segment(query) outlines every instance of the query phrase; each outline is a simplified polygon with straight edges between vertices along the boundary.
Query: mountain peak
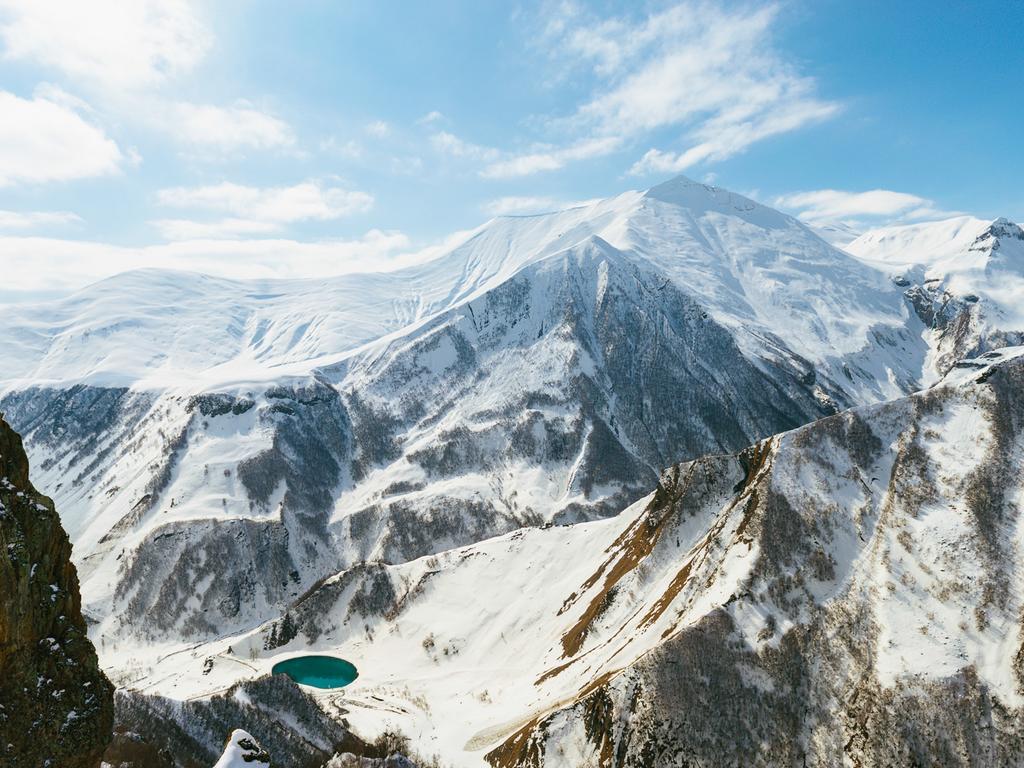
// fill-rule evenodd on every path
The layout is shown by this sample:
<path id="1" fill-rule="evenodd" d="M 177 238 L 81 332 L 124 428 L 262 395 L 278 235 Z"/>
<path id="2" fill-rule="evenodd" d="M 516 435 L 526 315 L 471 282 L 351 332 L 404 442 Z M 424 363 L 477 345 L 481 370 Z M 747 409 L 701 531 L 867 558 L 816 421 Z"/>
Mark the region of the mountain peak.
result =
<path id="1" fill-rule="evenodd" d="M 645 194 L 646 197 L 687 205 L 697 202 L 716 201 L 728 200 L 733 194 L 725 189 L 717 186 L 696 181 L 684 175 L 680 175 L 649 188 Z"/>
<path id="2" fill-rule="evenodd" d="M 720 187 L 696 181 L 681 175 L 652 187 L 644 194 L 645 198 L 678 206 L 687 209 L 697 218 L 709 213 L 718 213 L 741 218 L 765 229 L 772 229 L 791 226 L 795 220 L 785 214 L 756 202 L 742 195 Z"/>
<path id="3" fill-rule="evenodd" d="M 1004 217 L 999 217 L 993 221 L 985 234 L 998 239 L 1005 238 L 1024 240 L 1024 229 L 1018 224 Z"/>
<path id="4" fill-rule="evenodd" d="M 1017 224 L 1004 217 L 998 217 L 977 236 L 969 247 L 969 251 L 980 251 L 992 254 L 1000 249 L 1004 241 L 1024 240 L 1024 230 Z"/>

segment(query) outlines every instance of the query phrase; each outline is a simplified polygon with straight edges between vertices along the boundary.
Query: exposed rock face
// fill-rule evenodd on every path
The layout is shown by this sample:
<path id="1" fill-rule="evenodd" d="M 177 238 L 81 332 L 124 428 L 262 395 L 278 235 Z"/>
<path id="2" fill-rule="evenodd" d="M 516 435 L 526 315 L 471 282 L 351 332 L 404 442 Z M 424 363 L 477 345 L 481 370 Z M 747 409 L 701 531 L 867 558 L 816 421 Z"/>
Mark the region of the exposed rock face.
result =
<path id="1" fill-rule="evenodd" d="M 90 508 L 96 517 L 69 514 L 69 529 L 77 535 L 83 586 L 104 563 L 118 578 L 98 577 L 104 591 L 112 585 L 117 608 L 112 619 L 116 633 L 124 623 L 144 637 L 160 636 L 175 627 L 187 636 L 219 633 L 244 625 L 296 597 L 313 581 L 337 568 L 326 526 L 339 489 L 350 487 L 351 427 L 341 396 L 334 388 L 314 378 L 287 386 L 274 385 L 259 393 L 260 404 L 242 394 L 210 394 L 160 397 L 95 387 L 77 387 L 72 390 L 35 388 L 6 396 L 2 402 L 10 418 L 30 430 L 26 440 L 43 454 L 43 480 L 76 509 Z M 198 591 L 197 580 L 209 581 Z M 191 602 L 201 593 L 201 606 Z"/>
<path id="2" fill-rule="evenodd" d="M 403 755 L 398 754 L 389 756 L 385 758 L 358 756 L 351 753 L 342 753 L 335 756 L 322 767 L 325 768 L 416 768 L 416 764 Z"/>
<path id="3" fill-rule="evenodd" d="M 1024 332 L 1001 330 L 991 322 L 987 315 L 990 310 L 975 295 L 959 296 L 950 292 L 936 281 L 912 286 L 906 290 L 904 295 L 917 316 L 932 335 L 934 350 L 934 369 L 941 374 L 945 374 L 960 360 L 977 356 L 989 351 L 1009 346 L 1020 345 L 1024 340 Z"/>
<path id="4" fill-rule="evenodd" d="M 662 608 L 679 619 L 662 644 L 621 671 L 600 675 L 582 687 L 576 702 L 538 716 L 486 756 L 493 766 L 769 766 L 1018 765 L 1024 758 L 1024 562 L 1021 558 L 1021 466 L 1024 455 L 1024 359 L 1019 348 L 1009 360 L 998 354 L 957 365 L 946 384 L 901 401 L 833 416 L 764 443 L 765 452 L 721 510 L 715 549 L 684 561 Z M 725 573 L 729 553 L 749 553 L 752 563 L 727 601 L 696 613 L 691 608 Z M 650 513 L 686 515 L 692 475 L 685 466 L 666 474 Z M 595 652 L 590 640 L 569 650 L 582 655 Z"/>
<path id="5" fill-rule="evenodd" d="M 70 560 L 71 545 L 50 499 L 38 493 L 30 482 L 28 462 L 19 436 L 0 417 L 0 627 L 0 763 L 11 768 L 96 768 L 110 736 L 113 718 L 113 688 L 98 667 L 96 653 L 87 636 L 80 603 L 78 579 Z"/>

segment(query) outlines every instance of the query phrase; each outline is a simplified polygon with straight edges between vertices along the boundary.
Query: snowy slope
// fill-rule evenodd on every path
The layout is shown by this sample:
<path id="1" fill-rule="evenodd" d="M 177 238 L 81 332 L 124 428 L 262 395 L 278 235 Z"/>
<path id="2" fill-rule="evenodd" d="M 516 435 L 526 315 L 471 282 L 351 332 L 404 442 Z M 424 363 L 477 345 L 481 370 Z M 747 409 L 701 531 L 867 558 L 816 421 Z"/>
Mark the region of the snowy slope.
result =
<path id="1" fill-rule="evenodd" d="M 603 765 L 602 755 L 618 754 L 626 766 L 685 758 L 698 763 L 790 764 L 805 758 L 808 765 L 1015 764 L 1022 759 L 1024 571 L 1021 567 L 1021 467 L 1024 457 L 1024 347 L 961 363 L 935 388 L 892 402 L 855 409 L 763 441 L 736 455 L 702 458 L 665 471 L 656 491 L 615 518 L 570 526 L 529 529 L 400 565 L 362 564 L 327 578 L 287 609 L 294 638 L 274 649 L 283 621 L 198 646 L 174 644 L 141 648 L 120 681 L 139 691 L 183 698 L 208 695 L 241 679 L 265 674 L 279 659 L 311 650 L 341 654 L 359 667 L 359 679 L 343 691 L 317 693 L 326 708 L 343 709 L 356 732 L 371 737 L 388 727 L 405 731 L 421 754 L 440 754 L 451 765 Z M 125 648 L 107 647 L 107 662 L 116 669 Z"/>
<path id="2" fill-rule="evenodd" d="M 1024 232 L 1019 225 L 1004 219 L 987 221 L 969 217 L 959 217 L 944 221 L 902 226 L 869 231 L 847 245 L 846 250 L 861 259 L 888 271 L 909 274 L 921 272 L 925 284 L 937 284 L 955 294 L 981 296 L 996 309 L 999 322 L 1015 328 L 1024 327 L 1024 307 L 1019 299 L 1024 285 Z"/>
<path id="3" fill-rule="evenodd" d="M 43 305 L 10 305 L 0 308 L 0 318 L 11 331 L 0 342 L 0 354 L 6 385 L 82 383 L 150 389 L 186 388 L 187 392 L 308 373 L 319 365 L 345 358 L 360 347 L 399 331 L 411 331 L 424 320 L 504 282 L 522 266 L 600 234 L 628 214 L 636 192 L 613 199 L 543 217 L 496 219 L 475 231 L 465 243 L 428 263 L 394 272 L 350 274 L 324 280 L 233 281 L 196 274 L 155 270 L 128 272 L 97 283 L 68 298 Z"/>
<path id="4" fill-rule="evenodd" d="M 688 523 L 674 518 L 662 522 L 649 509 L 651 495 L 611 520 L 545 529 L 523 529 L 507 536 L 398 566 L 360 566 L 330 578 L 290 609 L 289 616 L 301 633 L 295 640 L 271 652 L 263 650 L 273 626 L 269 625 L 246 637 L 230 637 L 197 647 L 155 646 L 133 651 L 136 663 L 120 681 L 143 693 L 187 697 L 219 691 L 243 675 L 266 674 L 274 663 L 297 651 L 313 648 L 338 653 L 358 664 L 361 678 L 342 696 L 319 694 L 332 706 L 344 707 L 356 732 L 371 737 L 388 726 L 424 735 L 416 747 L 422 754 L 443 754 L 445 761 L 463 765 L 462 752 L 475 765 L 482 750 L 532 711 L 553 707 L 575 695 L 582 681 L 630 663 L 657 645 L 661 634 L 671 627 L 671 615 L 649 619 L 645 614 L 674 578 L 679 554 L 695 547 L 707 533 L 702 526 L 716 511 L 710 508 Z M 744 473 L 738 460 L 702 460 L 700 469 L 714 479 L 707 506 L 720 505 Z M 606 596 L 605 573 L 647 557 L 646 569 L 626 572 L 616 586 L 622 597 L 603 610 L 592 627 L 581 620 Z M 727 600 L 729 585 L 746 571 L 753 559 L 741 557 L 733 565 L 734 574 L 706 596 L 707 605 Z M 575 643 L 596 644 L 596 650 L 581 652 Z M 563 673 L 558 670 L 574 657 L 582 658 Z M 124 651 L 108 646 L 112 660 Z M 563 637 L 579 638 L 566 645 Z"/>
<path id="5" fill-rule="evenodd" d="M 389 273 L 356 273 L 325 280 L 236 281 L 158 270 L 129 272 L 95 284 L 66 299 L 45 304 L 0 306 L 0 320 L 8 330 L 0 340 L 2 388 L 82 383 L 148 390 L 180 389 L 190 393 L 305 374 L 416 333 L 425 323 L 498 287 L 525 268 L 600 238 L 635 263 L 648 265 L 701 303 L 715 320 L 734 331 L 741 346 L 751 354 L 764 355 L 772 342 L 833 373 L 836 362 L 865 351 L 878 356 L 896 380 L 923 377 L 920 355 L 900 364 L 901 354 L 885 357 L 871 337 L 910 329 L 901 291 L 886 278 L 898 273 L 910 281 L 930 285 L 940 280 L 952 292 L 990 300 L 1006 328 L 1024 327 L 1024 312 L 1016 301 L 1023 273 L 1020 227 L 1005 220 L 989 222 L 969 218 L 869 231 L 846 246 L 847 254 L 828 245 L 797 220 L 728 191 L 679 177 L 642 193 L 634 192 L 557 213 L 494 219 L 471 233 L 462 244 L 430 262 Z M 851 385 L 862 398 L 898 395 L 883 383 L 867 380 Z"/>
<path id="6" fill-rule="evenodd" d="M 378 560 L 398 562 L 553 518 L 573 520 L 618 510 L 650 488 L 669 456 L 720 451 L 827 412 L 797 377 L 769 379 L 683 296 L 658 288 L 657 279 L 627 270 L 614 254 L 596 246 L 544 264 L 541 270 L 440 321 L 412 343 L 399 344 L 348 372 L 351 383 L 342 392 L 320 381 L 231 397 L 201 399 L 121 393 L 112 425 L 99 395 L 85 389 L 41 420 L 68 425 L 70 412 L 97 415 L 73 430 L 88 436 L 70 452 L 67 433 L 36 436 L 54 460 L 46 469 L 55 482 L 80 477 L 98 449 L 121 453 L 96 482 L 74 480 L 65 492 L 91 511 L 75 528 L 84 551 L 83 570 L 97 617 L 107 614 L 145 631 L 215 633 L 271 615 L 274 606 L 301 593 L 313 580 L 349 563 Z M 27 416 L 38 397 L 7 400 Z M 530 313 L 533 297 L 556 310 Z M 205 584 L 202 601 L 195 600 L 196 581 Z M 648 335 L 650 342 L 638 347 L 630 339 Z M 593 303 L 603 278 L 605 297 Z"/>
<path id="7" fill-rule="evenodd" d="M 400 565 L 529 526 L 595 520 L 616 513 L 651 491 L 662 467 L 704 455 L 727 453 L 847 407 L 901 396 L 944 373 L 962 354 L 1013 343 L 1014 330 L 988 326 L 989 312 L 1003 311 L 997 282 L 972 297 L 936 295 L 929 282 L 895 278 L 891 265 L 835 249 L 796 220 L 722 189 L 680 179 L 551 215 L 495 218 L 432 262 L 390 273 L 348 275 L 324 281 L 235 281 L 159 271 L 127 272 L 53 304 L 2 308 L 0 407 L 25 436 L 43 488 L 56 499 L 73 540 L 94 637 L 108 643 L 203 641 L 250 630 L 275 617 L 324 577 L 366 564 Z M 1011 225 L 990 237 L 989 264 L 1015 258 Z"/>
<path id="8" fill-rule="evenodd" d="M 949 220 L 885 228 L 867 232 L 846 246 L 846 250 L 867 264 L 888 273 L 903 287 L 917 314 L 929 329 L 930 352 L 923 381 L 931 381 L 933 375 L 945 372 L 956 360 L 983 353 L 986 349 L 1021 343 L 1024 318 L 1024 233 L 1019 225 L 1004 219 L 989 221 L 968 217 L 958 217 Z"/>
<path id="9" fill-rule="evenodd" d="M 758 560 L 734 598 L 673 636 L 662 647 L 622 673 L 592 682 L 574 704 L 534 719 L 487 756 L 492 765 L 585 764 L 615 753 L 626 766 L 649 764 L 653 756 L 712 763 L 838 765 L 1009 765 L 1024 759 L 1022 633 L 1024 574 L 1021 567 L 1021 463 L 1024 458 L 1024 349 L 1018 348 L 960 364 L 942 385 L 908 399 L 838 415 L 780 437 L 773 446 L 760 481 L 731 508 L 750 522 L 745 526 Z"/>
<path id="10" fill-rule="evenodd" d="M 632 192 L 585 206 L 550 214 L 495 219 L 476 230 L 464 243 L 429 263 L 390 273 L 359 273 L 321 281 L 232 281 L 191 274 L 149 270 L 127 273 L 96 284 L 67 299 L 47 305 L 10 305 L 0 309 L 0 320 L 11 330 L 0 343 L 0 357 L 6 386 L 81 383 L 149 389 L 185 388 L 190 392 L 307 373 L 319 366 L 346 359 L 372 342 L 415 332 L 425 321 L 492 290 L 526 267 L 599 237 L 637 262 L 652 265 L 682 290 L 699 299 L 716 320 L 742 334 L 747 349 L 763 352 L 765 342 L 747 339 L 745 334 L 778 337 L 788 349 L 817 364 L 869 347 L 868 333 L 875 327 L 902 328 L 906 315 L 896 293 L 880 274 L 823 242 L 795 219 L 726 191 L 679 178 L 642 193 Z M 899 377 L 919 373 L 899 370 Z"/>
<path id="11" fill-rule="evenodd" d="M 262 621 L 321 577 L 357 561 L 404 561 L 547 520 L 583 520 L 616 512 L 649 490 L 661 468 L 680 459 L 733 449 L 847 406 L 913 389 L 925 348 L 901 293 L 882 274 L 826 244 L 793 219 L 720 189 L 680 180 L 555 214 L 494 219 L 435 261 L 393 273 L 348 275 L 325 281 L 243 282 L 156 271 L 125 273 L 53 305 L 4 308 L 2 407 L 25 433 L 46 487 L 59 501 L 82 568 L 88 609 L 97 620 L 113 616 L 112 632 L 205 637 Z"/>

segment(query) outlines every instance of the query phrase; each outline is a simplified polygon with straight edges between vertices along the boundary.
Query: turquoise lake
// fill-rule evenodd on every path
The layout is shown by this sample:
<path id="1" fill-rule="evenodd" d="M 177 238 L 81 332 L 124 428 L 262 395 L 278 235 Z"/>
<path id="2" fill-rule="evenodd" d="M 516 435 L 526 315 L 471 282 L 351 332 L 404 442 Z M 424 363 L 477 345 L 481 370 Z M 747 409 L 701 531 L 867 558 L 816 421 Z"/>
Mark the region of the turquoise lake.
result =
<path id="1" fill-rule="evenodd" d="M 358 672 L 355 666 L 346 660 L 336 657 L 320 655 L 309 655 L 289 659 L 275 664 L 272 669 L 272 674 L 286 674 L 297 683 L 323 689 L 339 688 L 348 685 L 358 677 Z"/>

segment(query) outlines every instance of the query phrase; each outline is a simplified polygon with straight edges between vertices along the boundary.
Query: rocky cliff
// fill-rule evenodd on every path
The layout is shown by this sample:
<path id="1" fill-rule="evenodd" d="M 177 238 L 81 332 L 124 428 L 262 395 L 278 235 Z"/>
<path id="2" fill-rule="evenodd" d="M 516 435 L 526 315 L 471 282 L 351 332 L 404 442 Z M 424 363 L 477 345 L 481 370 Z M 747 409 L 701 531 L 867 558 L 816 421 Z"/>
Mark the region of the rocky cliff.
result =
<path id="1" fill-rule="evenodd" d="M 113 715 L 113 688 L 98 667 L 96 653 L 87 636 L 85 621 L 81 612 L 78 579 L 70 559 L 71 545 L 50 499 L 38 493 L 29 481 L 29 467 L 20 436 L 0 417 L 0 595 L 4 595 L 0 607 L 0 763 L 11 768 L 50 766 L 54 768 L 95 768 L 110 737 Z"/>

